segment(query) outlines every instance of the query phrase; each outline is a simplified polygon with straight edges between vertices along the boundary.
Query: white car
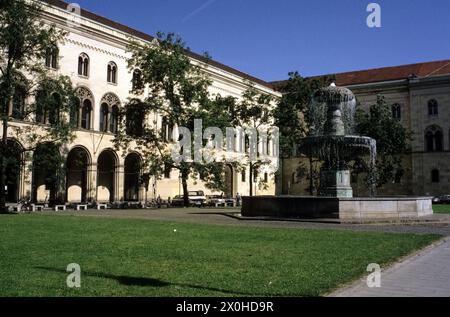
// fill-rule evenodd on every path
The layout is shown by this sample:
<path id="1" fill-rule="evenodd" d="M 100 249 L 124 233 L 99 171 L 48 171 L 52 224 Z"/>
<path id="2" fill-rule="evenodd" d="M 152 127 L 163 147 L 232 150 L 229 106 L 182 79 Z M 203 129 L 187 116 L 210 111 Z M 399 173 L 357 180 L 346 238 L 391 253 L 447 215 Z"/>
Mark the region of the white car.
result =
<path id="1" fill-rule="evenodd" d="M 190 191 L 188 192 L 189 200 L 190 204 L 194 206 L 201 206 L 205 205 L 207 199 L 203 191 Z"/>
<path id="2" fill-rule="evenodd" d="M 220 195 L 210 195 L 212 196 L 207 196 L 207 199 L 206 204 L 209 206 L 215 206 L 216 204 L 223 205 L 227 202 L 226 201 L 224 197 Z"/>

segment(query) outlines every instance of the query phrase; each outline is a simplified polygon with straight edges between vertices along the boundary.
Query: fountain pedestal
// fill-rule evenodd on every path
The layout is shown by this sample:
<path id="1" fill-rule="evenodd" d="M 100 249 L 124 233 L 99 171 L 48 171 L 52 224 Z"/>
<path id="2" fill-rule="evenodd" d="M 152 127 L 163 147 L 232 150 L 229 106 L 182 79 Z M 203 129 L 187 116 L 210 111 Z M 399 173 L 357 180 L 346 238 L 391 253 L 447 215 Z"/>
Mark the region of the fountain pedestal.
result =
<path id="1" fill-rule="evenodd" d="M 351 175 L 349 170 L 328 170 L 322 169 L 321 172 L 320 181 L 319 196 L 324 197 L 353 198 L 353 190 L 351 186 L 350 177 Z"/>

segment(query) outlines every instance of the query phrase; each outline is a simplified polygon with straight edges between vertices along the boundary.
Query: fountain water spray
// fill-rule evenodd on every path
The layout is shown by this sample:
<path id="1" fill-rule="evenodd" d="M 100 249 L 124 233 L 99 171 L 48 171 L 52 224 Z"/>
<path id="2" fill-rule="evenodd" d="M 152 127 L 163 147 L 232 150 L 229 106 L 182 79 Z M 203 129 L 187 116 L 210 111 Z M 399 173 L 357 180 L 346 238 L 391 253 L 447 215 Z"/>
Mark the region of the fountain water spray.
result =
<path id="1" fill-rule="evenodd" d="M 354 121 L 356 105 L 356 99 L 354 95 L 349 89 L 331 84 L 330 86 L 320 89 L 313 94 L 311 108 L 311 118 L 312 124 L 311 135 L 300 140 L 298 147 L 298 153 L 317 158 L 323 162 L 320 179 L 319 196 L 349 198 L 353 197 L 353 191 L 350 182 L 350 172 L 348 163 L 360 157 L 369 156 L 369 174 L 368 179 L 371 195 L 374 195 L 376 151 L 376 141 L 368 137 L 354 135 Z"/>

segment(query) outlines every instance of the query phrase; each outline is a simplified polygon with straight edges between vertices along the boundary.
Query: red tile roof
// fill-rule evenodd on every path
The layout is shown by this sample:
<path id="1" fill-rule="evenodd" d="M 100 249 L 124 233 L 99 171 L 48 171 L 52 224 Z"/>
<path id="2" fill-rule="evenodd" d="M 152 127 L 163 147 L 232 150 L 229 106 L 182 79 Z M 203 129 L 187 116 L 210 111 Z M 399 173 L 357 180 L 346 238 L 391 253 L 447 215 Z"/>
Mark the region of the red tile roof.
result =
<path id="1" fill-rule="evenodd" d="M 154 37 L 150 35 L 104 17 L 83 9 L 81 9 L 81 16 L 113 28 L 121 31 L 133 36 L 141 39 L 145 41 L 152 41 Z M 265 81 L 245 73 L 216 61 L 208 59 L 201 55 L 190 51 L 186 51 L 187 55 L 197 60 L 221 69 L 230 73 L 272 89 L 273 88 L 271 84 Z M 68 5 L 65 1 L 59 0 L 40 0 L 43 2 L 59 8 L 66 9 Z"/>
<path id="2" fill-rule="evenodd" d="M 445 60 L 443 61 L 437 61 L 414 64 L 366 70 L 342 73 L 336 74 L 336 84 L 338 85 L 345 86 L 368 83 L 406 79 L 411 76 L 422 77 L 426 77 L 438 75 L 450 74 L 450 60 Z"/>
<path id="3" fill-rule="evenodd" d="M 442 61 L 436 61 L 413 64 L 364 70 L 341 73 L 335 74 L 336 80 L 336 84 L 340 86 L 347 86 L 397 80 L 406 79 L 412 76 L 421 78 L 440 75 L 450 74 L 450 60 L 444 60 Z M 283 84 L 287 82 L 285 81 L 276 81 L 271 83 L 275 89 L 283 90 Z M 314 76 L 312 78 L 323 77 L 321 76 Z M 322 76 L 330 76 L 331 74 Z"/>

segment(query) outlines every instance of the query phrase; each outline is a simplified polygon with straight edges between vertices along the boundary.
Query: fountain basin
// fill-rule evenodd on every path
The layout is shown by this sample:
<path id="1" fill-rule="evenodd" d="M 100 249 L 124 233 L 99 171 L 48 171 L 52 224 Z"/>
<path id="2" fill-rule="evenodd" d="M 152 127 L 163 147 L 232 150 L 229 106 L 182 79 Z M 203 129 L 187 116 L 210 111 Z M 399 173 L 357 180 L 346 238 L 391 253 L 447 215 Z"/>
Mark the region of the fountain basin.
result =
<path id="1" fill-rule="evenodd" d="M 388 220 L 398 220 L 417 219 L 428 216 L 433 215 L 432 202 L 432 197 L 388 197 L 366 198 L 346 198 L 324 197 L 276 196 L 259 196 L 257 197 L 243 197 L 243 204 L 241 212 L 243 217 L 267 217 L 282 218 L 305 219 L 319 219 L 323 218 L 334 219 L 339 219 L 343 221 Z"/>
<path id="2" fill-rule="evenodd" d="M 298 145 L 298 152 L 310 156 L 317 158 L 323 161 L 332 163 L 337 162 L 347 162 L 352 161 L 355 157 L 367 155 L 376 155 L 376 141 L 368 137 L 347 135 L 343 136 L 334 136 L 326 135 L 324 136 L 314 136 L 303 138 L 300 141 Z"/>

